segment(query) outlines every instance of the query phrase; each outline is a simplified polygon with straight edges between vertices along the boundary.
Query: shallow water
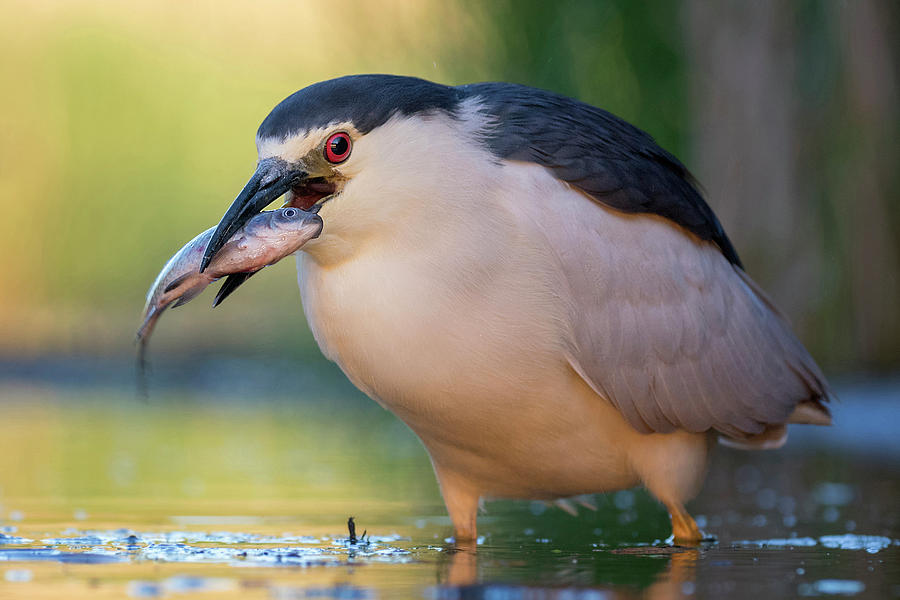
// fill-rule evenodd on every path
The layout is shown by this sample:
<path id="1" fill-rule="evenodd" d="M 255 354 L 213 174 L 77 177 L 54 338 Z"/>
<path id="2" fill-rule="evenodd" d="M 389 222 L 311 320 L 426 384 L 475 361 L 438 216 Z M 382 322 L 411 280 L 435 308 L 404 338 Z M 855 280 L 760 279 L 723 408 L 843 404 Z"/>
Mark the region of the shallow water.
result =
<path id="1" fill-rule="evenodd" d="M 897 403 L 900 381 L 852 381 L 840 386 L 835 428 L 794 428 L 788 446 L 777 452 L 748 453 L 718 448 L 703 492 L 689 507 L 704 529 L 718 539 L 693 550 L 665 546 L 668 523 L 665 511 L 642 490 L 581 499 L 577 516 L 537 502 L 493 502 L 478 522 L 483 537 L 476 550 L 458 550 L 449 542 L 450 528 L 428 461 L 417 439 L 390 415 L 357 393 L 331 369 L 286 373 L 284 365 L 233 363 L 213 377 L 202 364 L 189 371 L 165 366 L 157 373 L 150 403 L 139 402 L 125 381 L 96 368 L 62 367 L 36 378 L 34 365 L 7 363 L 0 367 L 0 598 L 166 598 L 173 597 L 320 598 L 559 599 L 723 597 L 900 597 L 900 452 Z M 353 514 L 366 541 L 350 545 L 345 521 Z M 284 389 L 301 389 L 300 397 L 279 396 Z"/>

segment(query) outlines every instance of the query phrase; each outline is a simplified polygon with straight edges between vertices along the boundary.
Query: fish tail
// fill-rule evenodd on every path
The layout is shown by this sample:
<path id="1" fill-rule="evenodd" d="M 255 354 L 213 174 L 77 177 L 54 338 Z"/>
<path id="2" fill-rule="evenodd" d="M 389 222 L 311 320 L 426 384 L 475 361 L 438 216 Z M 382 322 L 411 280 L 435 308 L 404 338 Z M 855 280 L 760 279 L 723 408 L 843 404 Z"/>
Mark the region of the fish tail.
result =
<path id="1" fill-rule="evenodd" d="M 137 332 L 135 341 L 138 345 L 136 360 L 136 383 L 137 395 L 141 400 L 146 402 L 149 397 L 149 390 L 147 374 L 149 370 L 147 358 L 147 347 L 149 339 L 156 322 L 167 306 L 155 306 L 150 308 L 141 326 Z"/>

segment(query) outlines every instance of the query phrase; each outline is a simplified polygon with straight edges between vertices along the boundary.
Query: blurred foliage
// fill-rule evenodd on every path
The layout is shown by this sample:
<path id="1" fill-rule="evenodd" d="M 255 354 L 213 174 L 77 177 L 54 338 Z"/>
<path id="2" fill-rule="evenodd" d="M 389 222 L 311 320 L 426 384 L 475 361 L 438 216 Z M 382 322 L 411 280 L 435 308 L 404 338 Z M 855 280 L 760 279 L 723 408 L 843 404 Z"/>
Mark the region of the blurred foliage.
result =
<path id="1" fill-rule="evenodd" d="M 0 252 L 6 258 L 0 293 L 0 353 L 10 356 L 77 353 L 111 355 L 129 350 L 146 288 L 170 254 L 198 232 L 214 224 L 254 169 L 254 135 L 257 125 L 279 99 L 315 81 L 356 72 L 386 72 L 414 75 L 451 84 L 488 80 L 513 81 L 550 89 L 602 106 L 642 127 L 689 164 L 694 134 L 683 6 L 674 2 L 568 1 L 554 3 L 402 1 L 324 3 L 265 0 L 251 4 L 211 2 L 0 0 Z M 204 299 L 170 316 L 154 341 L 159 347 L 194 352 L 231 349 L 266 355 L 314 352 L 314 341 L 305 331 L 290 260 L 256 278 L 214 313 L 202 306 Z M 856 335 L 851 313 L 866 309 L 857 298 L 854 305 L 811 306 L 801 334 L 815 342 L 814 353 L 827 355 L 845 369 L 872 364 L 871 357 L 824 352 Z M 807 14 L 827 13 L 805 25 L 801 51 L 810 56 L 796 85 L 816 90 L 833 78 L 840 51 L 833 15 L 806 2 Z M 852 296 L 854 262 L 829 270 L 826 292 L 838 299 Z M 818 204 L 827 215 L 839 214 L 830 204 L 847 202 L 829 191 L 828 179 L 820 178 Z M 842 115 L 819 112 L 820 145 L 837 145 L 828 130 Z M 898 345 L 878 346 L 882 366 L 897 366 Z M 827 164 L 843 160 L 844 152 L 835 150 Z M 840 232 L 842 247 L 856 243 Z M 852 138 L 840 148 L 855 148 Z"/>
<path id="2" fill-rule="evenodd" d="M 680 6 L 672 2 L 657 2 L 652 5 L 618 0 L 601 2 L 579 1 L 521 3 L 508 0 L 488 3 L 468 2 L 469 11 L 481 7 L 483 12 L 479 20 L 486 32 L 485 64 L 488 68 L 487 79 L 515 82 L 555 91 L 602 107 L 648 131 L 665 147 L 682 156 L 687 149 L 688 119 L 686 68 L 681 29 L 671 26 L 680 20 Z M 472 79 L 471 73 L 460 73 L 460 80 Z"/>

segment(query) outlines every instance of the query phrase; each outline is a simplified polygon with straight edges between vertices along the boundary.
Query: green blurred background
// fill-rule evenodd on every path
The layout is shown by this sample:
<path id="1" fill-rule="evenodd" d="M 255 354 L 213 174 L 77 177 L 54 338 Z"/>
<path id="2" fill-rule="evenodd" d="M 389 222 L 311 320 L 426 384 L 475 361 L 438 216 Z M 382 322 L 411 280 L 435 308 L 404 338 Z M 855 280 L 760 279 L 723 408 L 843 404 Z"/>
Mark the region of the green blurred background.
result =
<path id="1" fill-rule="evenodd" d="M 0 292 L 0 362 L 67 356 L 119 359 L 129 356 L 146 289 L 168 257 L 196 233 L 214 224 L 255 168 L 254 130 L 270 109 L 285 96 L 313 82 L 350 73 L 385 72 L 414 75 L 450 84 L 487 80 L 519 82 L 558 91 L 606 108 L 645 129 L 694 170 L 754 277 L 769 290 L 828 372 L 889 371 L 900 367 L 900 204 L 897 191 L 900 160 L 897 77 L 900 4 L 887 0 L 842 2 L 568 1 L 549 3 L 456 1 L 322 2 L 26 1 L 0 0 L 0 256 L 5 257 Z M 218 355 L 306 358 L 319 356 L 300 311 L 293 261 L 285 261 L 257 277 L 215 312 L 208 308 L 212 293 L 165 318 L 153 341 L 155 357 L 179 358 Z"/>

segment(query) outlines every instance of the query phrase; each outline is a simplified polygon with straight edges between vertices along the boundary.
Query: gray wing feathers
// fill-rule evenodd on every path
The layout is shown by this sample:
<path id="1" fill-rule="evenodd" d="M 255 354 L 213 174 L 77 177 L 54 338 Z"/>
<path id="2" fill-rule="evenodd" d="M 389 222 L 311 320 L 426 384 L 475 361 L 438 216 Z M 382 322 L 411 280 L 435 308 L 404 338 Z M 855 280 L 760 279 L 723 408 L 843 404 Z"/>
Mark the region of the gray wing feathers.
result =
<path id="1" fill-rule="evenodd" d="M 576 371 L 621 411 L 631 425 L 643 432 L 668 432 L 678 428 L 698 433 L 712 428 L 737 439 L 762 433 L 768 425 L 785 423 L 798 403 L 811 401 L 819 405 L 830 397 L 825 381 L 818 367 L 769 300 L 741 269 L 729 263 L 715 248 L 674 225 L 646 217 L 620 217 L 604 209 L 607 221 L 565 243 L 592 244 L 599 260 L 591 265 L 564 265 L 573 299 L 573 360 Z"/>

